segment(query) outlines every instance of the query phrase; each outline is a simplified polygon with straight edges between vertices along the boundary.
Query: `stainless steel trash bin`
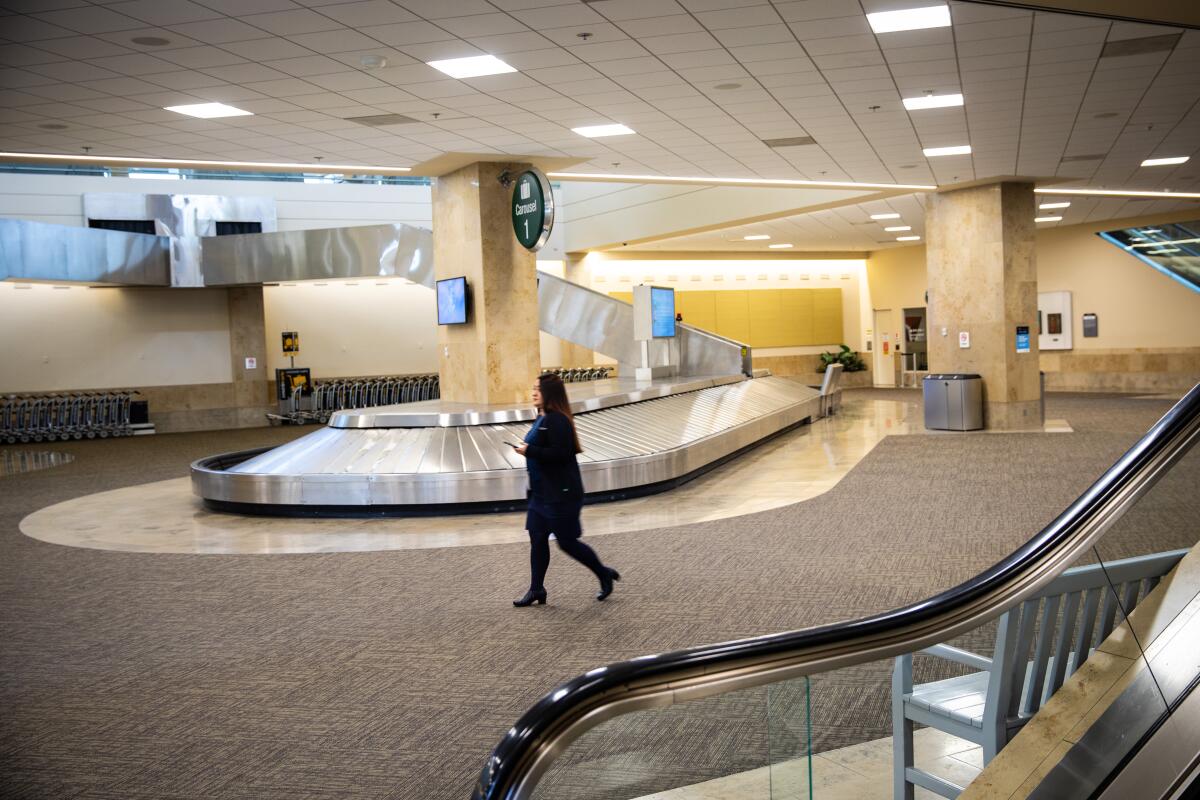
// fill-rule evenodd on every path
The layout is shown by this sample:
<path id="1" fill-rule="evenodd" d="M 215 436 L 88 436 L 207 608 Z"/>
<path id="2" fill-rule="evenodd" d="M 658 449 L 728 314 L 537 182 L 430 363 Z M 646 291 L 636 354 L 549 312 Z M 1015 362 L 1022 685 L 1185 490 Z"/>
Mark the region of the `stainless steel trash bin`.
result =
<path id="1" fill-rule="evenodd" d="M 934 374 L 925 377 L 923 383 L 923 396 L 925 412 L 925 428 L 933 430 L 977 430 L 983 428 L 982 389 L 982 378 L 976 374 Z"/>

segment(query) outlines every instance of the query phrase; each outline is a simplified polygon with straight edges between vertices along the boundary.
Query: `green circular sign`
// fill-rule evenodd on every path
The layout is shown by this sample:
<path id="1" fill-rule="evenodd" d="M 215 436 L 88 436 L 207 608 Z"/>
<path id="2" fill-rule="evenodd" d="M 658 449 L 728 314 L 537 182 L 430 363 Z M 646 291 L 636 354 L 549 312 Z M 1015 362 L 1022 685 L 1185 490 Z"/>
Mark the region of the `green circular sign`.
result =
<path id="1" fill-rule="evenodd" d="M 522 246 L 535 252 L 544 246 L 550 235 L 554 218 L 554 205 L 552 191 L 546 176 L 540 170 L 532 169 L 521 173 L 515 180 L 512 198 L 512 218 L 514 233 Z"/>

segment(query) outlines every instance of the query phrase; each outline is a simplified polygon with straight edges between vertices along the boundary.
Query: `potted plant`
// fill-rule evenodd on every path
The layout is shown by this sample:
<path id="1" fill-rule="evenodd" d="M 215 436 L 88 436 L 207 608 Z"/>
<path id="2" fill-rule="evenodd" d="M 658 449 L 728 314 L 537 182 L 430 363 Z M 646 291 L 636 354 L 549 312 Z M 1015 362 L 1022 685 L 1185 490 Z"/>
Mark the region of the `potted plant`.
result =
<path id="1" fill-rule="evenodd" d="M 844 344 L 840 344 L 840 352 L 825 352 L 819 355 L 821 362 L 816 372 L 823 372 L 832 364 L 842 364 L 845 372 L 854 372 L 866 370 L 866 365 L 858 353 Z"/>

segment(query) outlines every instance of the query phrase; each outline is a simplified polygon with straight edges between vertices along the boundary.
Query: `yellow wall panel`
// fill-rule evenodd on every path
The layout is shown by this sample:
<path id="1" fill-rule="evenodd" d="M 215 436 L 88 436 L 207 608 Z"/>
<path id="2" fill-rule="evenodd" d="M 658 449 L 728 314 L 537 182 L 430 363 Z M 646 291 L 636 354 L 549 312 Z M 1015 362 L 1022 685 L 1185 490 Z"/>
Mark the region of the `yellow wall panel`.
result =
<path id="1" fill-rule="evenodd" d="M 716 334 L 749 344 L 750 334 L 748 296 L 752 293 L 747 290 L 715 291 L 716 329 Z"/>
<path id="2" fill-rule="evenodd" d="M 840 288 L 826 289 L 776 289 L 693 291 L 676 291 L 676 310 L 683 314 L 685 323 L 759 348 L 837 344 L 843 341 L 842 292 Z M 610 292 L 609 296 L 632 303 L 632 292 Z"/>

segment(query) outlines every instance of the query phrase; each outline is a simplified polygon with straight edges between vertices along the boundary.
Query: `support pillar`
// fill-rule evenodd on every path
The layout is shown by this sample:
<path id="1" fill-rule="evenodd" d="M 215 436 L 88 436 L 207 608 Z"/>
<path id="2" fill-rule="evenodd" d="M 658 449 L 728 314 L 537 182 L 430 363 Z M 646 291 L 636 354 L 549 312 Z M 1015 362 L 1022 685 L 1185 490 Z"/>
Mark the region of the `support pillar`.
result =
<path id="1" fill-rule="evenodd" d="M 1035 250 L 1035 200 L 1032 183 L 1000 183 L 933 194 L 929 199 L 926 218 L 928 298 L 928 352 L 930 373 L 978 373 L 983 379 L 984 427 L 999 430 L 1041 430 L 1039 365 L 1037 343 L 1037 284 Z M 1016 327 L 1029 327 L 1029 353 L 1017 353 Z M 960 347 L 961 332 L 969 335 L 969 347 Z"/>
<path id="2" fill-rule="evenodd" d="M 229 314 L 230 354 L 232 367 L 234 427 L 256 427 L 264 424 L 264 413 L 273 409 L 268 385 L 263 286 L 249 286 L 226 289 Z M 255 368 L 246 368 L 246 358 L 255 358 Z"/>
<path id="3" fill-rule="evenodd" d="M 538 310 L 535 255 L 520 245 L 512 229 L 511 186 L 503 186 L 498 178 L 505 170 L 515 175 L 529 167 L 523 164 L 477 162 L 435 179 L 433 190 L 434 269 L 437 280 L 466 275 L 471 306 L 467 324 L 439 326 L 438 341 L 441 400 L 477 404 L 503 404 L 528 402 L 531 387 L 540 370 Z"/>

